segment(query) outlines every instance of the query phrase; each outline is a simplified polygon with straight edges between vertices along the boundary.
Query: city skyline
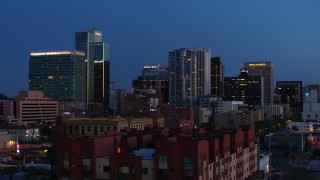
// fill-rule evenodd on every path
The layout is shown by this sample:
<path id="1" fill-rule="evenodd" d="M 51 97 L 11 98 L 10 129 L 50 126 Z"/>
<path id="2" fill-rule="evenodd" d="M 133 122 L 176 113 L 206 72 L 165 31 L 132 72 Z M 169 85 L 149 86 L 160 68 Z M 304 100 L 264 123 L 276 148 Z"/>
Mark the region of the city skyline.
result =
<path id="1" fill-rule="evenodd" d="M 32 3 L 22 2 L 16 3 L 12 1 L 3 3 L 1 7 L 0 21 L 3 27 L 0 31 L 3 35 L 2 56 L 0 63 L 0 92 L 10 97 L 16 95 L 18 90 L 28 90 L 28 66 L 29 52 L 34 51 L 61 50 L 67 49 L 74 50 L 74 33 L 96 27 L 104 33 L 103 41 L 110 44 L 110 58 L 111 80 L 125 80 L 115 86 L 128 90 L 131 86 L 131 81 L 139 75 L 142 66 L 155 64 L 168 65 L 168 52 L 173 49 L 186 48 L 210 48 L 214 57 L 222 57 L 226 77 L 236 76 L 243 63 L 253 61 L 270 61 L 274 63 L 275 69 L 275 81 L 287 81 L 294 80 L 303 81 L 304 84 L 319 83 L 318 76 L 320 75 L 316 68 L 320 63 L 318 59 L 320 55 L 318 48 L 320 44 L 320 26 L 317 22 L 320 13 L 317 9 L 320 2 L 315 1 L 303 2 L 286 0 L 281 2 L 274 1 L 262 2 L 249 1 L 243 2 L 232 2 L 206 1 L 197 4 L 192 1 L 174 2 L 149 2 L 144 0 L 137 2 L 127 2 L 125 7 L 122 2 L 102 2 L 98 4 L 88 4 L 81 1 L 76 4 L 69 2 L 64 2 L 62 7 L 59 1 L 52 3 L 42 2 Z M 73 7 L 75 13 L 69 13 L 69 7 Z"/>

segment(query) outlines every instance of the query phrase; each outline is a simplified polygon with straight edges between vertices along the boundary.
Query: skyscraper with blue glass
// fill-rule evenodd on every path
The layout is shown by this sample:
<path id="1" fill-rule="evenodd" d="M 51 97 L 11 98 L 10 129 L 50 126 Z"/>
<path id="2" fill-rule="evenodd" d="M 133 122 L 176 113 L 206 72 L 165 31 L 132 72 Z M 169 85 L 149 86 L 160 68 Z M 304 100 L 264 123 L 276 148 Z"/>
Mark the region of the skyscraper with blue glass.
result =
<path id="1" fill-rule="evenodd" d="M 75 52 L 69 51 L 44 51 L 40 52 L 30 52 L 29 71 L 29 90 L 43 91 L 45 96 L 57 101 L 59 101 L 59 109 L 60 113 L 68 111 L 72 108 L 81 109 L 85 109 L 85 102 L 86 92 L 85 88 L 86 82 L 85 57 L 84 52 L 76 51 Z"/>
<path id="2" fill-rule="evenodd" d="M 103 116 L 107 114 L 109 101 L 109 93 L 110 71 L 110 61 L 109 44 L 102 42 L 102 32 L 96 29 L 91 29 L 85 32 L 76 32 L 76 50 L 83 51 L 86 55 L 86 99 L 87 109 L 91 112 L 96 116 Z"/>

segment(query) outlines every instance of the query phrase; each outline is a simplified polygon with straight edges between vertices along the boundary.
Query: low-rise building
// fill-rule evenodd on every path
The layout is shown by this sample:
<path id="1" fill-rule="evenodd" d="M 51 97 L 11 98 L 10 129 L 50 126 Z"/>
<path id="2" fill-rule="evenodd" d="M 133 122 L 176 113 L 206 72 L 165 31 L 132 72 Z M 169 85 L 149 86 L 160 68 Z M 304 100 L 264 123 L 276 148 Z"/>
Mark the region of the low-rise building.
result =
<path id="1" fill-rule="evenodd" d="M 170 128 L 158 129 L 148 128 L 143 131 L 133 131 L 129 129 L 118 134 L 110 130 L 105 134 L 100 136 L 75 138 L 63 136 L 59 140 L 57 148 L 57 169 L 58 179 L 68 178 L 87 179 L 141 179 L 145 180 L 158 179 L 210 179 L 214 180 L 223 179 L 245 179 L 258 169 L 258 162 L 257 145 L 254 130 L 253 128 L 232 130 L 224 130 L 208 127 L 203 127 L 193 130 L 189 127 L 185 127 L 178 129 L 168 129 Z"/>
<path id="2" fill-rule="evenodd" d="M 180 107 L 171 106 L 167 105 L 169 106 L 165 106 L 164 111 L 165 127 L 172 128 L 179 128 L 185 126 L 193 126 L 194 124 L 194 110 L 192 106 Z"/>
<path id="3" fill-rule="evenodd" d="M 10 125 L 8 126 L 2 126 L 0 127 L 0 131 L 5 131 L 12 135 L 16 137 L 19 142 L 30 142 L 34 140 L 38 140 L 40 137 L 41 136 L 40 129 L 41 128 L 29 125 Z"/>
<path id="4" fill-rule="evenodd" d="M 39 91 L 20 91 L 18 96 L 12 100 L 0 100 L 0 121 L 5 122 L 12 124 L 39 124 L 46 123 L 55 124 L 58 113 L 58 102 L 49 99 L 44 97 L 43 92 Z"/>
<path id="5" fill-rule="evenodd" d="M 287 117 L 291 117 L 291 111 L 290 104 L 273 104 L 271 105 L 265 105 L 264 108 L 265 119 L 268 120 L 274 119 L 277 118 Z"/>
<path id="6" fill-rule="evenodd" d="M 10 134 L 6 131 L 1 131 L 0 129 L 0 154 L 4 153 L 5 152 L 12 151 L 16 150 L 17 140 L 17 138 L 15 134 Z"/>
<path id="7" fill-rule="evenodd" d="M 64 135 L 73 136 L 90 136 L 103 135 L 106 131 L 113 130 L 117 132 L 121 132 L 119 131 L 126 128 L 134 128 L 138 130 L 142 130 L 146 127 L 150 126 L 154 126 L 163 127 L 164 123 L 164 119 L 162 118 L 158 118 L 155 122 L 153 118 L 127 118 L 117 117 L 115 118 L 82 118 L 70 119 L 62 121 L 62 132 Z"/>

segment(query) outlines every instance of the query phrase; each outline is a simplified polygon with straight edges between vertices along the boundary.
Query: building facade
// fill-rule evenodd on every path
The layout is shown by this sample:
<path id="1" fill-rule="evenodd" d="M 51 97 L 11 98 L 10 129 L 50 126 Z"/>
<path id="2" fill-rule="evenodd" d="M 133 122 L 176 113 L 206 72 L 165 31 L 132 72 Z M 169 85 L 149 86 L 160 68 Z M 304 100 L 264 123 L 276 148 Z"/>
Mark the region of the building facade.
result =
<path id="1" fill-rule="evenodd" d="M 85 59 L 85 55 L 83 52 L 75 51 L 76 52 L 68 51 L 46 51 L 42 52 L 30 52 L 29 71 L 29 90 L 38 91 L 44 92 L 44 96 L 56 101 L 59 101 L 59 114 L 69 111 L 74 108 L 81 109 L 85 109 L 85 101 L 86 93 L 85 86 L 86 82 Z"/>
<path id="2" fill-rule="evenodd" d="M 12 100 L 8 101 L 0 101 L 0 106 L 4 107 L 0 115 L 0 121 L 3 121 L 12 124 L 55 124 L 58 113 L 58 101 L 54 101 L 48 98 L 44 97 L 43 92 L 39 91 L 20 91 L 18 96 Z"/>
<path id="3" fill-rule="evenodd" d="M 222 64 L 221 58 L 219 57 L 212 57 L 211 60 L 211 94 L 214 96 L 219 97 L 223 97 L 223 93 L 224 87 L 223 89 L 224 83 L 224 67 Z"/>
<path id="4" fill-rule="evenodd" d="M 244 68 L 248 70 L 248 74 L 251 76 L 259 76 L 263 77 L 264 83 L 263 81 L 264 93 L 264 103 L 267 104 L 274 104 L 274 66 L 272 62 L 268 61 L 263 61 L 259 62 L 245 62 L 244 64 Z"/>
<path id="5" fill-rule="evenodd" d="M 105 134 L 105 132 L 112 130 L 116 132 L 119 132 L 124 129 L 129 128 L 133 128 L 139 130 L 143 130 L 147 127 L 152 126 L 160 127 L 164 127 L 164 119 L 162 118 L 158 118 L 156 122 L 153 118 L 139 118 L 129 119 L 123 118 L 117 117 L 119 118 L 79 118 L 75 119 L 65 120 L 62 123 L 62 131 L 61 131 L 63 135 L 78 137 L 89 136 L 99 136 Z"/>
<path id="6" fill-rule="evenodd" d="M 250 76 L 248 75 L 248 71 L 246 69 L 242 69 L 241 74 L 237 77 L 225 77 L 224 80 L 224 100 L 231 101 L 243 101 L 244 103 L 249 105 L 253 107 L 258 105 L 259 106 L 263 106 L 264 104 L 264 90 L 263 83 L 264 85 L 264 80 L 262 77 L 258 76 Z"/>
<path id="7" fill-rule="evenodd" d="M 137 90 L 155 89 L 157 94 L 162 94 L 163 98 L 163 103 L 168 103 L 169 95 L 169 88 L 168 71 L 168 67 L 166 66 L 155 65 L 151 65 L 149 66 L 143 66 L 142 73 L 142 75 L 138 76 L 138 78 L 132 81 L 132 87 Z"/>
<path id="8" fill-rule="evenodd" d="M 276 91 L 277 95 L 280 95 L 281 103 L 284 104 L 290 104 L 291 107 L 301 106 L 303 101 L 302 100 L 302 81 L 277 81 L 276 84 Z"/>
<path id="9" fill-rule="evenodd" d="M 194 110 L 192 106 L 186 107 L 188 106 L 183 107 L 167 106 L 165 107 L 164 108 L 164 114 L 163 112 L 165 123 L 165 127 L 172 128 L 178 128 L 186 126 L 194 127 L 192 126 L 195 124 L 194 119 Z"/>
<path id="10" fill-rule="evenodd" d="M 85 32 L 76 32 L 76 50 L 83 51 L 86 56 L 86 103 L 88 111 L 92 112 L 94 116 L 104 116 L 107 114 L 109 106 L 109 100 L 110 74 L 110 50 L 109 44 L 102 42 L 102 32 L 97 29 L 91 29 Z"/>
<path id="11" fill-rule="evenodd" d="M 59 139 L 57 151 L 57 169 L 58 179 L 69 178 L 86 179 L 141 179 L 145 180 L 160 179 L 209 179 L 213 180 L 226 179 L 245 179 L 258 169 L 258 156 L 257 145 L 253 128 L 246 129 L 226 130 L 221 130 L 210 128 L 198 128 L 193 131 L 189 128 L 186 127 L 178 129 L 147 129 L 141 132 L 133 131 L 122 132 L 122 134 L 107 133 L 103 136 L 97 137 L 91 137 L 76 138 L 64 137 Z"/>
<path id="12" fill-rule="evenodd" d="M 317 120 L 315 121 L 319 120 L 320 116 L 320 104 L 318 95 L 318 91 L 316 90 L 312 90 L 310 91 L 305 93 L 305 96 L 303 106 L 302 119 L 305 120 Z"/>
<path id="13" fill-rule="evenodd" d="M 169 104 L 177 106 L 188 106 L 192 105 L 198 96 L 202 96 L 211 93 L 210 65 L 211 49 L 189 49 L 183 48 L 169 52 Z"/>

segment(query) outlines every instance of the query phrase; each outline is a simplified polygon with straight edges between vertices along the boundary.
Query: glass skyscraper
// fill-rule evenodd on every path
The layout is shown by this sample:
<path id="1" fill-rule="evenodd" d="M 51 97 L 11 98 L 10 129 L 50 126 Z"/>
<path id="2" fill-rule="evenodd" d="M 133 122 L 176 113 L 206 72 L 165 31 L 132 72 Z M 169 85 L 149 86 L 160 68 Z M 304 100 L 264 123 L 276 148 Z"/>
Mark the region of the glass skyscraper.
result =
<path id="1" fill-rule="evenodd" d="M 211 71 L 210 67 L 211 67 L 210 61 L 211 53 L 210 49 L 199 48 L 191 49 L 182 48 L 182 49 L 175 50 L 169 53 L 169 103 L 176 106 L 189 106 L 193 104 L 198 96 L 202 96 L 211 93 L 211 81 L 210 77 Z"/>
<path id="2" fill-rule="evenodd" d="M 68 108 L 75 108 L 84 109 L 85 105 L 85 99 L 86 95 L 85 86 L 86 82 L 85 59 L 85 53 L 78 51 L 73 52 L 71 51 L 45 51 L 41 52 L 30 52 L 29 71 L 29 90 L 43 91 L 45 96 L 54 100 L 59 101 L 60 111 L 68 111 Z"/>
<path id="3" fill-rule="evenodd" d="M 83 51 L 86 55 L 86 102 L 89 112 L 93 112 L 97 116 L 105 116 L 108 110 L 109 93 L 110 71 L 110 59 L 109 44 L 102 42 L 102 32 L 96 29 L 91 29 L 85 32 L 76 32 L 76 50 Z"/>
<path id="4" fill-rule="evenodd" d="M 264 81 L 264 103 L 268 105 L 273 104 L 274 104 L 274 66 L 272 62 L 268 61 L 262 61 L 260 62 L 245 62 L 244 64 L 244 68 L 248 70 L 249 77 L 250 76 L 259 76 L 263 77 Z"/>

